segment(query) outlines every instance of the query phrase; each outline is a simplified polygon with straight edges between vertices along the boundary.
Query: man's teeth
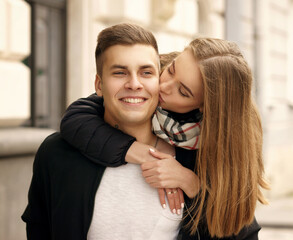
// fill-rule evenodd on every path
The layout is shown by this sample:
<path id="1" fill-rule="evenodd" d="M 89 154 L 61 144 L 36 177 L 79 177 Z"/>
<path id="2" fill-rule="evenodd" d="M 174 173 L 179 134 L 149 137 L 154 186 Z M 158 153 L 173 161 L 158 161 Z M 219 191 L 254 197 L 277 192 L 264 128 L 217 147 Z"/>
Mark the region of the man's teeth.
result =
<path id="1" fill-rule="evenodd" d="M 123 98 L 122 101 L 129 103 L 139 103 L 144 101 L 144 99 L 140 98 Z"/>

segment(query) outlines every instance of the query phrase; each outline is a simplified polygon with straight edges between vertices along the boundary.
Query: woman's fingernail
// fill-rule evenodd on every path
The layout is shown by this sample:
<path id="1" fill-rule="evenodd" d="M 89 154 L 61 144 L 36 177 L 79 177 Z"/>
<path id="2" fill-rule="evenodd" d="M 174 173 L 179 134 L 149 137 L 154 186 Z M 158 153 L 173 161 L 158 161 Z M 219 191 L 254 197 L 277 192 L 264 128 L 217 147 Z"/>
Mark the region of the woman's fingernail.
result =
<path id="1" fill-rule="evenodd" d="M 176 212 L 176 210 L 174 209 L 172 211 L 174 215 Z"/>
<path id="2" fill-rule="evenodd" d="M 178 209 L 177 212 L 178 215 L 182 214 L 181 213 L 180 209 Z"/>
<path id="3" fill-rule="evenodd" d="M 155 150 L 151 148 L 150 147 L 149 151 L 154 152 L 155 152 Z"/>
<path id="4" fill-rule="evenodd" d="M 181 208 L 184 208 L 184 203 L 181 203 Z"/>
<path id="5" fill-rule="evenodd" d="M 164 204 L 161 206 L 165 209 L 166 208 L 166 204 Z"/>

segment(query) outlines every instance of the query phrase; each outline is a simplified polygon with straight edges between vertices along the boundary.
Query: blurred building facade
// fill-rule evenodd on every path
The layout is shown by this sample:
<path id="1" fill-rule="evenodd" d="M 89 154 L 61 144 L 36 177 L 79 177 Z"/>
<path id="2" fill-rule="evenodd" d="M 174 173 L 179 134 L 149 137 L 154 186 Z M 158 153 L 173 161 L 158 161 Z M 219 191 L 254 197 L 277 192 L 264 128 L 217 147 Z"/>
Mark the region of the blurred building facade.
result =
<path id="1" fill-rule="evenodd" d="M 14 184 L 6 180 L 15 181 L 10 176 L 16 173 L 16 168 L 9 170 L 9 164 L 21 167 L 32 163 L 35 147 L 28 147 L 29 151 L 20 147 L 22 141 L 31 142 L 32 146 L 39 141 L 52 129 L 58 130 L 60 119 L 67 105 L 78 98 L 85 97 L 94 92 L 95 66 L 94 54 L 97 35 L 103 28 L 121 22 L 130 22 L 138 24 L 152 31 L 157 39 L 160 52 L 181 51 L 195 36 L 205 36 L 222 38 L 234 41 L 240 46 L 253 71 L 255 79 L 254 95 L 262 116 L 264 131 L 264 153 L 267 175 L 272 185 L 272 190 L 268 195 L 273 198 L 293 193 L 293 174 L 293 82 L 293 33 L 291 29 L 293 24 L 293 0 L 88 0 L 0 0 L 0 177 L 0 239 L 21 239 L 25 229 L 15 236 L 15 228 L 5 228 L 14 225 L 23 227 L 22 223 L 15 223 L 11 216 L 19 216 L 26 203 L 27 188 L 21 185 L 13 190 L 17 195 L 11 193 L 9 187 Z M 11 196 L 20 196 L 22 203 L 11 204 L 20 210 L 7 209 L 2 205 L 11 201 Z M 23 175 L 26 186 L 28 186 L 31 175 L 30 165 Z M 23 154 L 27 156 L 28 152 L 32 155 L 29 159 L 21 160 L 17 157 Z M 7 219 L 11 219 L 11 223 L 5 223 Z M 27 135 L 35 136 L 27 139 Z"/>

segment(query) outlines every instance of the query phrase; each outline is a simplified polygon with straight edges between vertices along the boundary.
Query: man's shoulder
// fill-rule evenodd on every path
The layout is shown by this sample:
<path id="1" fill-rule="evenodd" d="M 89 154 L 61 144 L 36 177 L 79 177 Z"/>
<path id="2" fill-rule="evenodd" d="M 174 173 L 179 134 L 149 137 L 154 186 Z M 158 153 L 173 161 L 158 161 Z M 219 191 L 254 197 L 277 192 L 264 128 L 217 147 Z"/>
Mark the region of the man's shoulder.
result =
<path id="1" fill-rule="evenodd" d="M 87 158 L 77 149 L 66 142 L 61 136 L 59 132 L 55 132 L 47 137 L 43 142 L 39 148 L 36 157 L 35 162 L 38 167 L 52 169 L 62 169 L 70 167 L 71 170 L 76 169 L 80 169 L 82 172 L 82 169 L 95 169 L 99 168 L 104 169 L 104 167 L 94 163 Z"/>
<path id="2" fill-rule="evenodd" d="M 42 143 L 39 148 L 37 153 L 37 157 L 43 159 L 42 161 L 48 162 L 48 161 L 52 163 L 57 161 L 61 163 L 65 163 L 70 160 L 72 161 L 76 159 L 84 158 L 84 156 L 75 148 L 66 142 L 61 136 L 59 132 L 55 132 L 47 137 Z"/>
<path id="3" fill-rule="evenodd" d="M 46 137 L 45 139 L 41 144 L 38 150 L 38 152 L 42 152 L 41 153 L 45 152 L 47 154 L 45 155 L 51 156 L 52 154 L 57 155 L 57 154 L 62 152 L 63 154 L 66 152 L 78 152 L 77 149 L 76 149 L 65 141 L 61 136 L 59 132 L 56 132 Z"/>
<path id="4" fill-rule="evenodd" d="M 59 148 L 70 147 L 68 148 L 72 147 L 65 141 L 64 140 L 61 136 L 59 132 L 55 132 L 45 138 L 45 139 L 42 143 L 40 147 L 40 148 L 44 149 Z"/>

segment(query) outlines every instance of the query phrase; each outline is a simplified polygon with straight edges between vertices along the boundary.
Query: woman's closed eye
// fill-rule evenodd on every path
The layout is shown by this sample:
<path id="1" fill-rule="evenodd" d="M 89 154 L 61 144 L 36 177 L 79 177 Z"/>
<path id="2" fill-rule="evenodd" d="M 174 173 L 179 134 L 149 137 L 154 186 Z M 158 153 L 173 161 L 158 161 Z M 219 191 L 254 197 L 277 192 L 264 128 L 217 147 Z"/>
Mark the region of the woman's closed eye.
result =
<path id="1" fill-rule="evenodd" d="M 181 96 L 186 97 L 190 97 L 186 90 L 184 88 L 180 87 L 179 87 L 178 91 Z"/>

